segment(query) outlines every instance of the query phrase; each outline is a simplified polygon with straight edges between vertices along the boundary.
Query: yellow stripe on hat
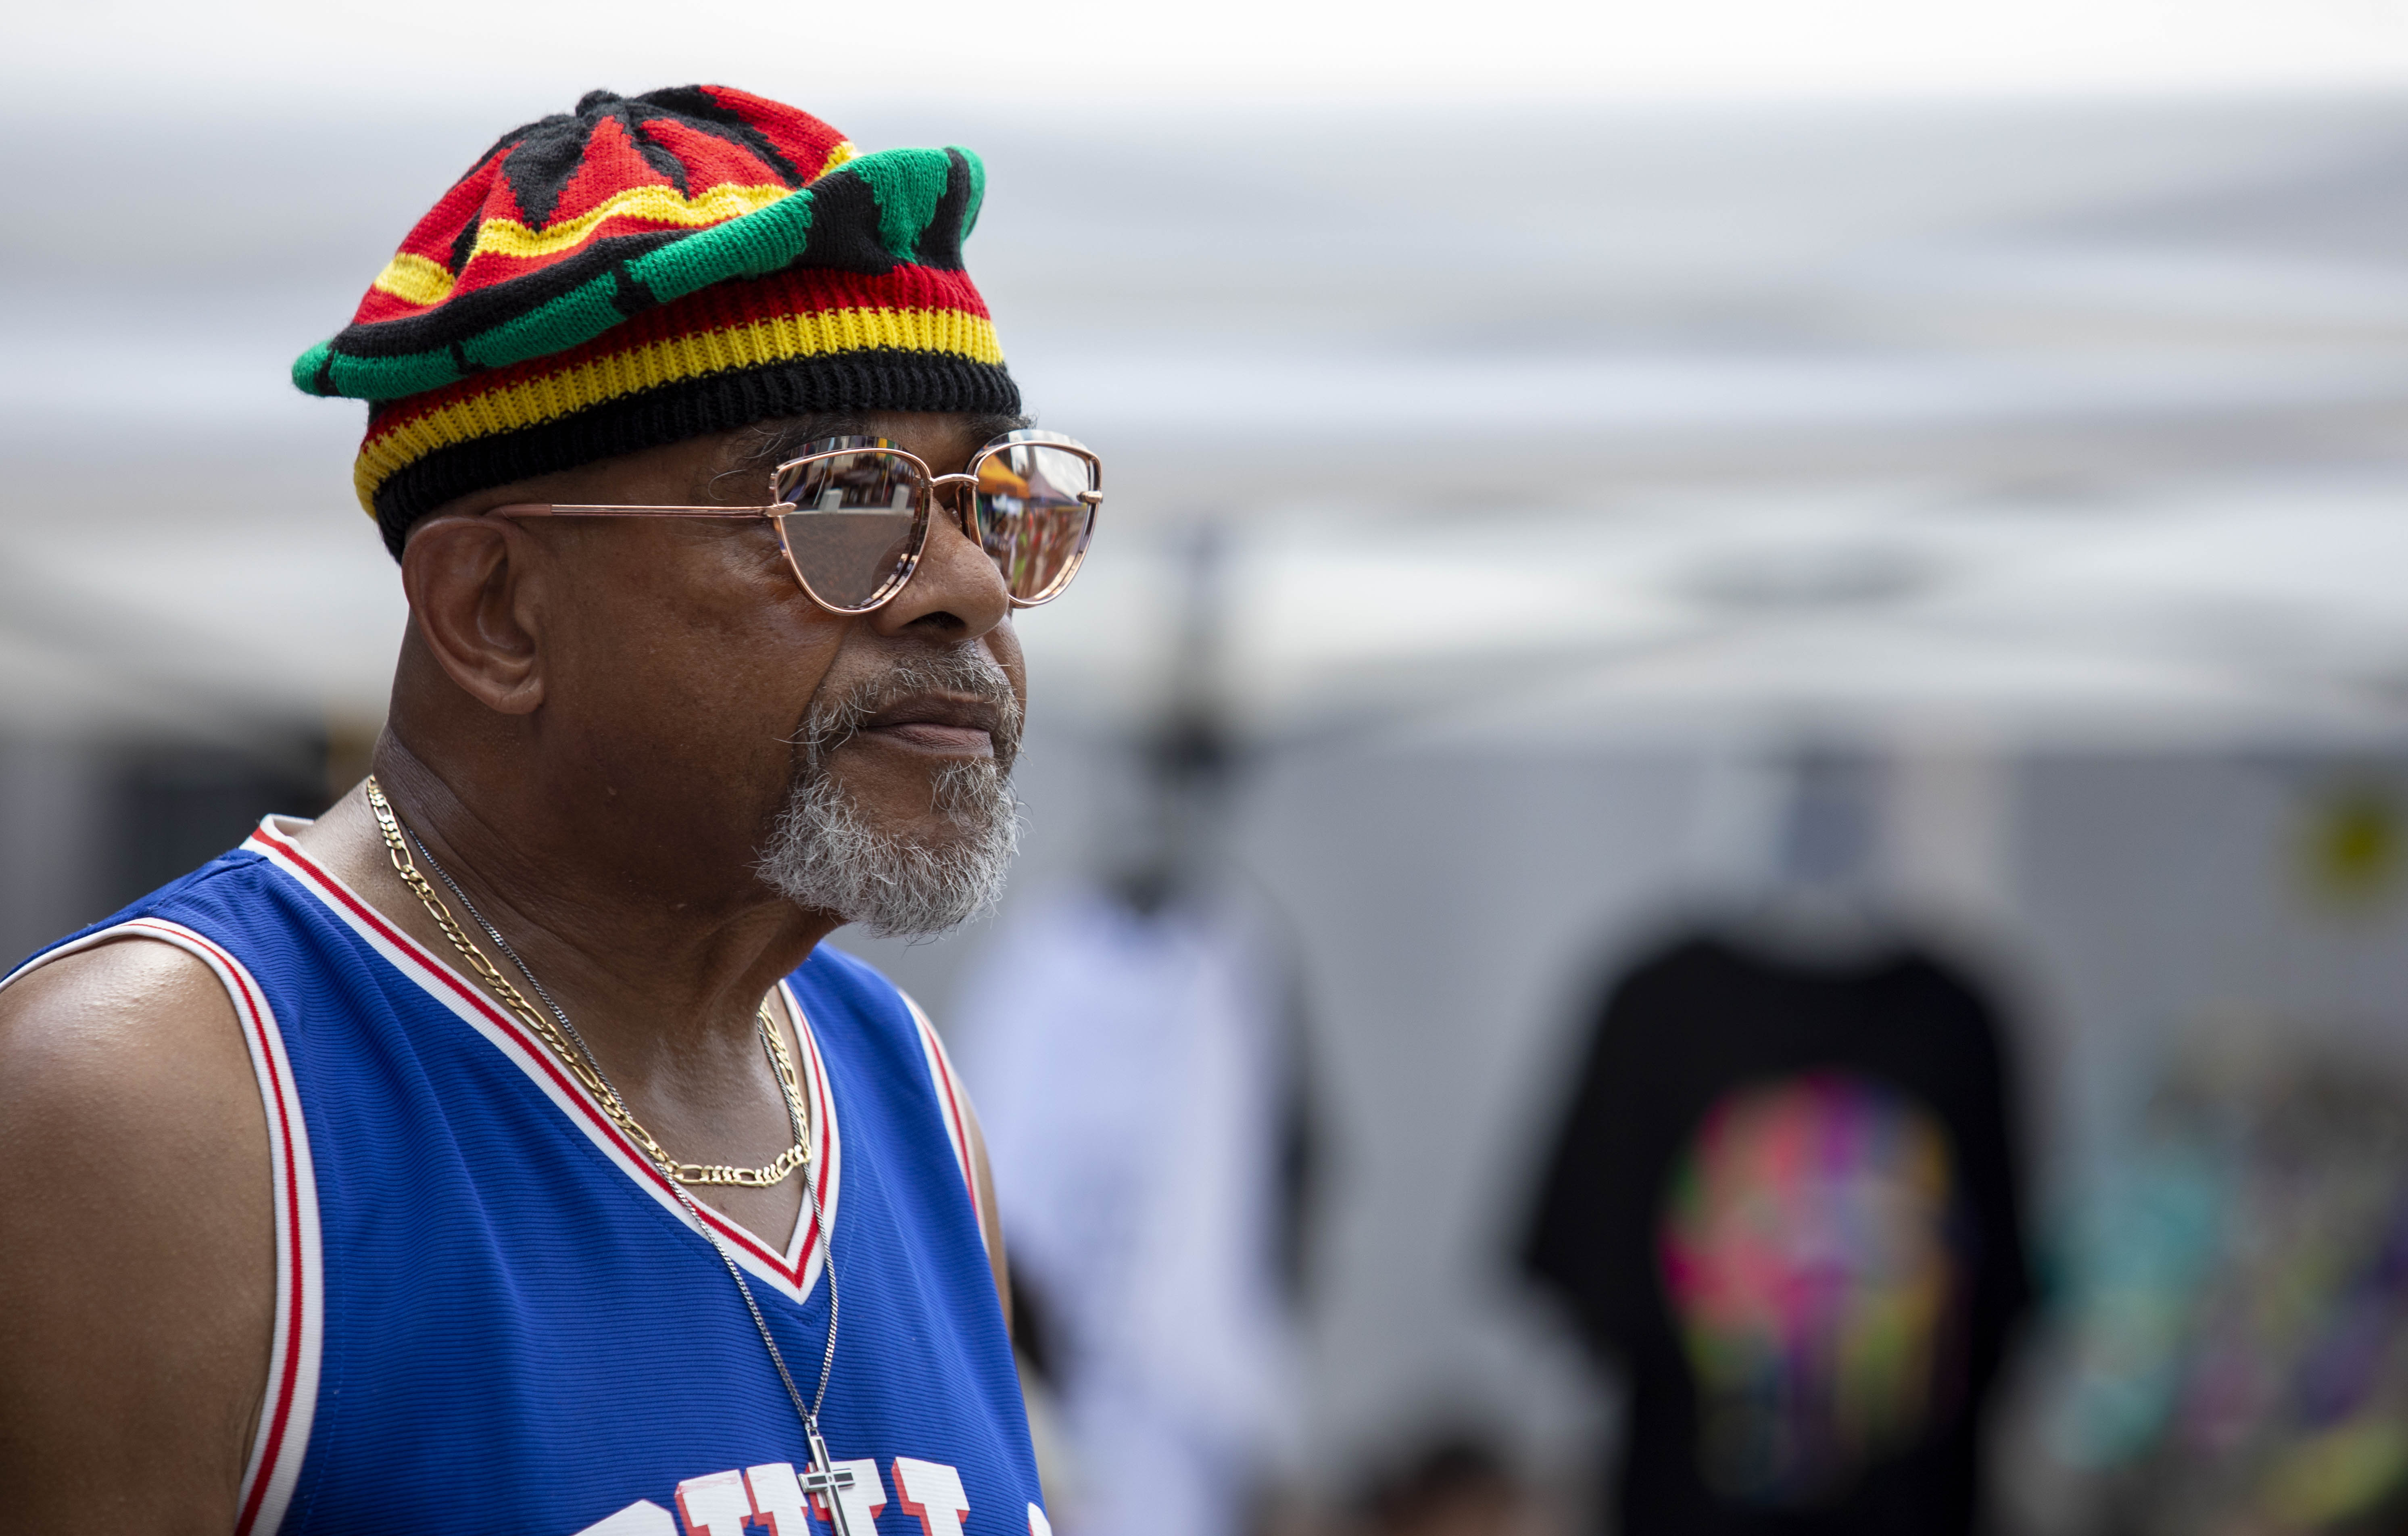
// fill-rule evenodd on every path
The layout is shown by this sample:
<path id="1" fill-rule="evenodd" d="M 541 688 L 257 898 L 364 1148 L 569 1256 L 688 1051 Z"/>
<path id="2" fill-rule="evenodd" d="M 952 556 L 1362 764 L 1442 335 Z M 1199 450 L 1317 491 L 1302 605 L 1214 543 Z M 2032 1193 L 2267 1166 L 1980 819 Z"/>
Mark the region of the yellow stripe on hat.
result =
<path id="1" fill-rule="evenodd" d="M 355 489 L 372 516 L 374 492 L 393 474 L 442 447 L 539 425 L 617 397 L 724 371 L 812 357 L 880 350 L 939 352 L 996 366 L 1004 360 L 991 320 L 963 311 L 940 309 L 852 308 L 782 315 L 746 324 L 646 343 L 531 379 L 473 394 L 371 435 L 355 464 Z"/>
<path id="2" fill-rule="evenodd" d="M 792 194 L 794 190 L 780 184 L 750 185 L 724 182 L 690 198 L 666 184 L 624 189 L 583 214 L 539 230 L 509 219 L 490 219 L 480 226 L 471 256 L 491 252 L 517 258 L 538 258 L 581 246 L 601 223 L 615 217 L 696 227 L 711 226 L 759 209 Z"/>
<path id="3" fill-rule="evenodd" d="M 405 251 L 395 254 L 373 282 L 373 288 L 417 307 L 433 306 L 449 296 L 456 280 L 453 275 L 440 264 L 426 257 Z"/>

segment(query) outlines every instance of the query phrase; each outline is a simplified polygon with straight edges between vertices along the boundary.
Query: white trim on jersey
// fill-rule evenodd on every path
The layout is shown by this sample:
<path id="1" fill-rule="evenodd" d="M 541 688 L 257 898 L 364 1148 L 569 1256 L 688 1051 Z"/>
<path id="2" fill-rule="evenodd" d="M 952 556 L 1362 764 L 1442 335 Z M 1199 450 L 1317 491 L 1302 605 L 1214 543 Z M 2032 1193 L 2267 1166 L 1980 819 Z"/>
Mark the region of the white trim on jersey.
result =
<path id="1" fill-rule="evenodd" d="M 680 1222 L 700 1234 L 693 1213 L 674 1194 L 665 1173 L 610 1121 L 551 1050 L 472 983 L 387 919 L 374 907 L 304 853 L 270 816 L 243 846 L 261 854 L 323 903 L 333 914 L 438 1004 L 474 1029 L 525 1075 L 623 1173 Z M 701 1215 L 748 1273 L 799 1304 L 810 1294 L 824 1267 L 818 1228 L 807 1200 L 783 1252 L 707 1205 L 699 1205 Z M 842 1147 L 825 1066 L 806 1016 L 791 989 L 781 989 L 795 1020 L 804 1060 L 799 1063 L 811 1114 L 812 1165 L 820 1181 L 819 1205 L 832 1229 L 840 1196 Z"/>
<path id="2" fill-rule="evenodd" d="M 322 1341 L 322 1269 L 315 1178 L 307 1127 L 280 1030 L 264 994 L 240 962 L 215 942 L 186 926 L 144 916 L 94 932 L 49 951 L 0 979 L 0 988 L 47 964 L 114 940 L 138 940 L 170 944 L 206 964 L 226 989 L 244 1035 L 267 1120 L 276 1249 L 276 1307 L 265 1391 L 239 1490 L 236 1536 L 277 1530 L 286 1513 L 308 1449 L 318 1393 Z"/>
<path id="3" fill-rule="evenodd" d="M 936 1099 L 967 1190 L 969 1194 L 974 1214 L 983 1231 L 983 1203 L 969 1142 L 966 1093 L 959 1084 L 957 1074 L 931 1020 L 914 998 L 899 991 L 915 1022 Z"/>

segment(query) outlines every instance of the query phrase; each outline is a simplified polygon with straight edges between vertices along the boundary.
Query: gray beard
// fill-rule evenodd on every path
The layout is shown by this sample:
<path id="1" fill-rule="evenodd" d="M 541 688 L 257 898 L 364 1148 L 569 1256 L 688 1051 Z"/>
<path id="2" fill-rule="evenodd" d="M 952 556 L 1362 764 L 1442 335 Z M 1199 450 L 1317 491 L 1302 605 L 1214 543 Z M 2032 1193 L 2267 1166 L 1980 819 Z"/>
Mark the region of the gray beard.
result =
<path id="1" fill-rule="evenodd" d="M 927 937 L 944 933 L 991 910 L 1000 897 L 1019 840 L 1018 806 L 1008 781 L 1019 737 L 1019 711 L 1001 668 L 979 653 L 966 653 L 939 661 L 900 666 L 872 687 L 812 708 L 797 743 L 803 749 L 789 797 L 754 866 L 760 879 L 800 908 L 837 914 L 882 937 Z M 929 687 L 982 696 L 1005 706 L 993 759 L 953 763 L 939 770 L 933 789 L 933 810 L 955 833 L 932 845 L 875 826 L 828 771 L 827 756 L 890 699 Z"/>

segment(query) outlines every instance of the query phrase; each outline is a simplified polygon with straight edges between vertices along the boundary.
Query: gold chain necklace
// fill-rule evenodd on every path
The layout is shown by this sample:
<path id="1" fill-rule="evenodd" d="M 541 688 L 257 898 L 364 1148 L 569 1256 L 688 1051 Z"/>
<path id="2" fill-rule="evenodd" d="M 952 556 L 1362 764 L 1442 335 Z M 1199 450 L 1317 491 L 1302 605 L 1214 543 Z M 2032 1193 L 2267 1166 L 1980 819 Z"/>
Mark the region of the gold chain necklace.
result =
<path id="1" fill-rule="evenodd" d="M 810 1161 L 808 1117 L 794 1065 L 764 998 L 756 1015 L 757 1026 L 798 1137 L 793 1145 L 766 1166 L 747 1168 L 679 1162 L 638 1122 L 580 1040 L 574 1047 L 555 1021 L 535 1009 L 516 987 L 469 939 L 411 858 L 402 827 L 373 775 L 365 783 L 366 797 L 379 824 L 394 869 L 469 967 L 567 1067 L 610 1119 L 671 1178 L 680 1184 L 770 1187 L 781 1183 Z"/>

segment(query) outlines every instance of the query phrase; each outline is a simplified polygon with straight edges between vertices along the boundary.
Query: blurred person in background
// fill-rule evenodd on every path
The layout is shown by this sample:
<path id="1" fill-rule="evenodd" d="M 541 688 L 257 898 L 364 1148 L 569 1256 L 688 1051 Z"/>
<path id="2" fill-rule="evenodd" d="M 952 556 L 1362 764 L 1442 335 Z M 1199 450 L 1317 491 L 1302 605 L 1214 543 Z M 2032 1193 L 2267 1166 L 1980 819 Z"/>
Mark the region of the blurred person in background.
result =
<path id="1" fill-rule="evenodd" d="M 294 366 L 304 390 L 371 402 L 355 486 L 398 563 L 411 614 L 371 776 L 313 825 L 271 818 L 239 849 L 36 956 L 0 993 L 0 1503 L 8 1529 L 436 1531 L 740 1536 L 750 1528 L 872 1536 L 882 1509 L 935 1535 L 1044 1536 L 1046 1521 L 999 1301 L 1004 1261 L 976 1122 L 926 1020 L 882 977 L 819 941 L 847 921 L 894 934 L 941 932 L 991 903 L 1015 847 L 1010 773 L 1025 690 L 1012 610 L 1054 596 L 1076 571 L 1100 495 L 1093 455 L 1027 425 L 961 251 L 984 191 L 981 163 L 960 149 L 867 154 L 805 112 L 720 86 L 585 99 L 499 139 L 416 226 L 342 332 Z"/>
<path id="2" fill-rule="evenodd" d="M 957 1032 L 966 1076 L 978 1084 L 1009 1212 L 1014 1299 L 1045 1344 L 1037 1374 L 1063 1426 L 1061 1529 L 1085 1536 L 1228 1536 L 1291 1514 L 1297 1391 L 1293 1311 L 1302 1290 L 1311 1140 L 1294 970 L 1259 897 L 1225 860 L 1226 808 L 1244 766 L 1224 701 L 1225 540 L 1207 522 L 1183 549 L 1181 635 L 1166 714 L 1141 755 L 1141 806 L 1106 877 L 1041 897 L 1007 919 L 964 981 Z"/>
<path id="3" fill-rule="evenodd" d="M 1167 730 L 1150 754 L 1150 821 L 1140 850 L 1111 880 L 1056 893 L 1007 918 L 964 983 L 957 1032 L 965 1078 L 978 1085 L 1009 1216 L 1014 1300 L 1045 1342 L 1039 1380 L 1060 1410 L 1066 1477 L 1056 1514 L 1067 1536 L 1235 1536 L 1272 1511 L 1297 1471 L 1281 1460 L 1297 1438 L 1292 1306 L 1300 1279 L 1307 1141 L 1289 968 L 1244 892 L 1211 867 L 1209 821 L 1234 768 L 1230 744 L 1208 717 L 1188 714 Z"/>

